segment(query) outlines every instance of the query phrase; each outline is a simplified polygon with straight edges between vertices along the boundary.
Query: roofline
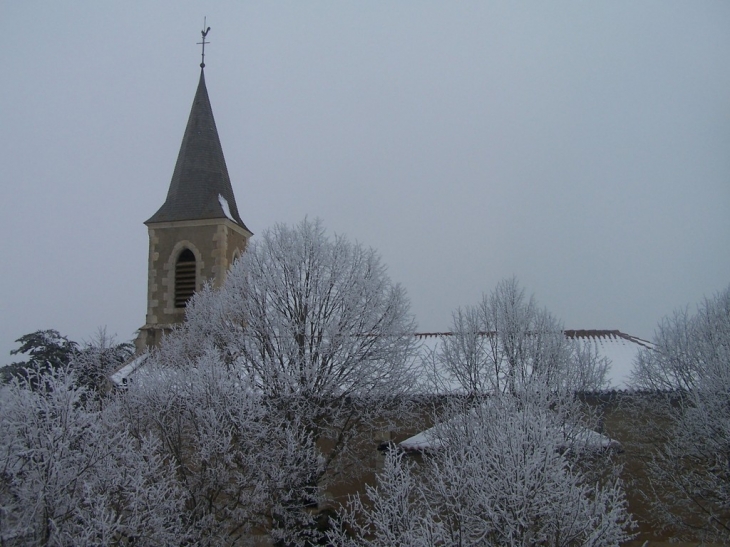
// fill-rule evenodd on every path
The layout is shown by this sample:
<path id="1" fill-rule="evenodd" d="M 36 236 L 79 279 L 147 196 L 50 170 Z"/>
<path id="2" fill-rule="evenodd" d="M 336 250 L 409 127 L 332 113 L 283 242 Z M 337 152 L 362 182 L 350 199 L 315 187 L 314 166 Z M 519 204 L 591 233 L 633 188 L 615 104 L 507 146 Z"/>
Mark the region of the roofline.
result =
<path id="1" fill-rule="evenodd" d="M 133 356 L 130 360 L 126 362 L 117 370 L 112 374 L 111 374 L 109 378 L 114 385 L 119 388 L 123 388 L 125 386 L 127 378 L 139 368 L 142 366 L 149 356 L 148 352 L 141 353 L 143 354 Z"/>
<path id="2" fill-rule="evenodd" d="M 576 339 L 623 339 L 651 349 L 653 348 L 652 342 L 623 332 L 617 329 L 567 329 L 562 331 L 567 338 Z M 458 334 L 451 331 L 444 331 L 442 332 L 425 332 L 413 333 L 417 338 L 421 339 L 443 337 L 449 337 Z M 476 334 L 483 336 L 492 336 L 496 334 L 496 331 L 480 331 Z"/>

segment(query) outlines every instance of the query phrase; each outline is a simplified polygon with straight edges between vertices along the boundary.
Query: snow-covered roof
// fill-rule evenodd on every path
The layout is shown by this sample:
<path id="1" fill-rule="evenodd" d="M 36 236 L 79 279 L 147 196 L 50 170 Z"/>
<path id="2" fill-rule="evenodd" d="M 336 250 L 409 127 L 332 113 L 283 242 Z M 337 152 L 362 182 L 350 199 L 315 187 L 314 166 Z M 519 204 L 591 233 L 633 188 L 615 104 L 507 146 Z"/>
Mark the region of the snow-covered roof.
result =
<path id="1" fill-rule="evenodd" d="M 149 355 L 147 352 L 135 357 L 110 376 L 110 380 L 118 387 L 122 387 L 126 385 L 128 379 L 138 368 L 142 366 L 147 359 Z"/>
<path id="2" fill-rule="evenodd" d="M 617 330 L 565 330 L 565 336 L 585 344 L 593 344 L 599 356 L 608 358 L 611 363 L 611 369 L 609 373 L 614 388 L 625 388 L 634 361 L 639 351 L 644 348 L 653 348 L 652 343 Z M 415 333 L 416 338 L 421 342 L 419 358 L 425 359 L 432 351 L 436 350 L 445 338 L 454 335 L 450 332 L 436 332 L 434 333 Z M 126 382 L 127 378 L 143 365 L 150 354 L 144 353 L 127 363 L 110 377 L 113 383 L 122 387 Z M 483 336 L 490 336 L 489 332 Z"/>
<path id="3" fill-rule="evenodd" d="M 406 439 L 398 444 L 398 447 L 408 452 L 420 452 L 432 450 L 436 450 L 444 446 L 444 441 L 438 434 L 439 428 L 443 425 L 437 425 Z M 593 430 L 581 426 L 577 433 L 573 431 L 571 436 L 574 443 L 578 443 L 586 447 L 593 449 L 621 449 L 621 443 Z M 556 434 L 562 434 L 559 430 Z"/>
<path id="4" fill-rule="evenodd" d="M 411 437 L 399 443 L 398 446 L 405 451 L 414 452 L 418 452 L 440 448 L 443 444 L 442 440 L 436 436 L 434 428 L 430 428 Z"/>
<path id="5" fill-rule="evenodd" d="M 613 388 L 627 388 L 629 377 L 638 353 L 645 348 L 653 349 L 654 345 L 649 341 L 622 332 L 618 330 L 565 330 L 566 336 L 584 343 L 593 343 L 599 356 L 607 358 L 611 364 L 609 376 Z"/>
<path id="6" fill-rule="evenodd" d="M 227 218 L 236 223 L 236 219 L 232 216 L 228 202 L 226 198 L 220 194 L 218 196 L 218 200 L 224 213 Z"/>
<path id="7" fill-rule="evenodd" d="M 635 360 L 639 352 L 645 348 L 653 348 L 653 344 L 647 340 L 616 330 L 578 329 L 564 331 L 566 337 L 583 344 L 592 344 L 597 353 L 598 357 L 605 357 L 612 363 L 608 375 L 610 379 L 612 388 L 628 388 L 628 380 Z M 435 332 L 433 333 L 417 333 L 416 336 L 422 341 L 421 353 L 424 358 L 431 352 L 438 349 L 444 338 L 453 336 L 453 332 Z M 492 333 L 481 333 L 485 336 L 490 336 Z"/>

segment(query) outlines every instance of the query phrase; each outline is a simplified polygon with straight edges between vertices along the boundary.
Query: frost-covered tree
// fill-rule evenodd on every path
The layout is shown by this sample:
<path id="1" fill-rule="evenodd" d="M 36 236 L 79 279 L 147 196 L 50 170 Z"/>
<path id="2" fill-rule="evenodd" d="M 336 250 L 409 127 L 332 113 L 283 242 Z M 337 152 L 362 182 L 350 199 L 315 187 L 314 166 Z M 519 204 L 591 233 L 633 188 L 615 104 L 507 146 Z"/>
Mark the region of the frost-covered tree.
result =
<path id="1" fill-rule="evenodd" d="M 387 545 L 432 546 L 492 545 L 499 546 L 543 545 L 564 546 L 611 546 L 630 539 L 633 522 L 628 512 L 622 485 L 615 473 L 604 473 L 600 480 L 587 462 L 597 448 L 584 428 L 576 424 L 571 427 L 546 408 L 541 394 L 534 392 L 531 397 L 502 394 L 491 396 L 478 406 L 457 406 L 451 416 L 431 431 L 432 451 L 425 453 L 421 467 L 409 464 L 401 454 L 393 453 L 386 458 L 385 468 L 378 478 L 377 488 L 368 488 L 365 503 L 357 495 L 343 512 L 342 524 L 330 534 L 336 545 L 383 546 Z"/>
<path id="2" fill-rule="evenodd" d="M 47 329 L 25 334 L 16 340 L 20 347 L 10 351 L 10 355 L 26 356 L 25 360 L 17 361 L 0 368 L 0 377 L 4 382 L 8 382 L 13 378 L 29 378 L 29 372 L 41 370 L 47 371 L 67 366 L 78 349 L 78 344 L 52 329 Z"/>
<path id="3" fill-rule="evenodd" d="M 620 468 L 606 449 L 607 439 L 591 430 L 597 417 L 575 397 L 576 391 L 604 387 L 608 363 L 597 356 L 595 350 L 566 338 L 561 323 L 524 293 L 514 278 L 502 282 L 476 306 L 457 310 L 453 316 L 452 332 L 429 357 L 430 378 L 438 391 L 451 394 L 446 408 L 435 417 L 437 425 L 428 432 L 431 449 L 423 455 L 423 464 L 416 467 L 406 464 L 401 456 L 389 456 L 377 487 L 367 490 L 367 503 L 357 496 L 342 515 L 344 523 L 331 534 L 332 539 L 344 545 L 433 545 L 615 545 L 629 538 L 632 525 L 619 476 Z"/>
<path id="4" fill-rule="evenodd" d="M 414 325 L 404 288 L 392 283 L 377 253 L 343 237 L 326 235 L 320 221 L 304 221 L 293 227 L 279 225 L 263 234 L 234 265 L 221 289 L 206 287 L 189 302 L 185 325 L 168 337 L 153 360 L 170 371 L 206 359 L 235 374 L 235 386 L 255 394 L 265 414 L 260 419 L 268 424 L 291 424 L 291 435 L 286 448 L 294 460 L 301 459 L 300 472 L 288 474 L 288 483 L 274 493 L 272 500 L 277 509 L 270 516 L 275 535 L 297 528 L 305 531 L 312 518 L 307 508 L 317 504 L 324 483 L 342 471 L 352 475 L 362 470 L 362 439 L 372 440 L 374 431 L 386 427 L 389 420 L 404 417 L 405 396 L 413 385 Z M 171 411 L 170 420 L 177 420 L 184 412 Z M 165 430 L 176 431 L 175 425 L 164 425 Z M 316 458 L 312 457 L 311 446 L 317 446 Z"/>
<path id="5" fill-rule="evenodd" d="M 118 343 L 115 337 L 107 333 L 106 328 L 102 327 L 91 337 L 82 343 L 71 356 L 69 363 L 80 383 L 96 393 L 104 393 L 107 389 L 108 376 L 122 366 L 134 353 L 134 345 L 130 342 Z"/>
<path id="6" fill-rule="evenodd" d="M 174 481 L 170 464 L 160 457 L 157 442 L 148 436 L 138 439 L 133 438 L 119 418 L 118 409 L 114 404 L 100 405 L 65 367 L 48 370 L 29 370 L 26 378 L 16 379 L 2 388 L 0 400 L 0 545 L 90 546 L 95 545 L 174 545 L 186 538 L 180 518 L 183 498 Z"/>
<path id="7" fill-rule="evenodd" d="M 492 293 L 484 296 L 478 305 L 457 309 L 452 316 L 452 336 L 444 337 L 443 342 L 430 357 L 431 378 L 438 390 L 448 392 L 453 390 L 471 394 L 487 394 L 516 393 L 525 385 L 535 380 L 555 390 L 568 391 L 600 389 L 605 386 L 608 363 L 597 355 L 594 348 L 566 338 L 562 324 L 548 311 L 539 307 L 533 297 L 527 297 L 515 277 L 500 282 Z"/>
<path id="8" fill-rule="evenodd" d="M 417 471 L 413 462 L 409 461 L 403 452 L 393 450 L 386 454 L 384 466 L 377 476 L 377 486 L 366 485 L 365 496 L 356 495 L 350 499 L 347 508 L 340 511 L 340 518 L 328 535 L 334 545 L 350 547 L 360 546 L 367 547 L 393 546 L 400 547 L 431 547 L 443 544 L 443 530 L 438 516 L 434 514 L 426 499 L 423 478 Z"/>
<path id="9" fill-rule="evenodd" d="M 654 335 L 654 350 L 646 350 L 641 352 L 632 372 L 632 382 L 635 387 L 647 390 L 693 390 L 708 378 L 725 375 L 730 361 L 730 287 L 712 297 L 704 300 L 693 314 L 688 308 L 675 312 L 661 321 Z"/>
<path id="10" fill-rule="evenodd" d="M 312 522 L 305 510 L 308 504 L 316 503 L 316 492 L 309 492 L 309 498 L 302 499 L 302 490 L 320 471 L 323 462 L 309 434 L 297 420 L 288 421 L 270 407 L 241 371 L 221 361 L 218 352 L 207 343 L 200 355 L 170 367 L 152 362 L 135 377 L 123 399 L 125 417 L 135 437 L 151 436 L 159 441 L 159 452 L 165 460 L 174 463 L 174 476 L 184 495 L 185 502 L 181 512 L 191 537 L 200 545 L 234 545 L 250 535 L 269 531 L 274 539 L 297 543 L 288 534 L 290 530 L 300 529 L 302 537 Z"/>
<path id="11" fill-rule="evenodd" d="M 730 542 L 730 287 L 712 297 L 704 300 L 693 314 L 686 310 L 676 312 L 661 322 L 655 335 L 653 350 L 644 350 L 635 363 L 633 378 L 635 387 L 655 391 L 641 415 L 652 417 L 652 421 L 645 423 L 645 438 L 655 442 L 653 457 L 648 465 L 654 514 L 665 524 L 686 535 L 723 543 Z"/>
<path id="12" fill-rule="evenodd" d="M 573 421 L 574 416 L 548 407 L 544 393 L 527 391 L 517 395 L 506 394 L 489 398 L 481 405 L 460 409 L 437 427 L 435 433 L 442 447 L 427 459 L 429 479 L 428 496 L 438 513 L 444 515 L 442 522 L 446 535 L 445 543 L 451 545 L 616 545 L 629 538 L 631 525 L 618 470 L 600 442 L 581 423 Z"/>
<path id="13" fill-rule="evenodd" d="M 89 340 L 79 344 L 53 329 L 36 331 L 25 335 L 16 340 L 20 347 L 11 351 L 11 355 L 21 355 L 27 359 L 0 368 L 0 381 L 8 382 L 13 378 L 38 378 L 37 371 L 49 371 L 67 367 L 73 370 L 76 381 L 90 389 L 90 394 L 98 394 L 106 391 L 107 376 L 132 356 L 135 347 L 129 342 L 117 343 L 114 336 L 108 335 L 105 328 L 100 328 Z"/>

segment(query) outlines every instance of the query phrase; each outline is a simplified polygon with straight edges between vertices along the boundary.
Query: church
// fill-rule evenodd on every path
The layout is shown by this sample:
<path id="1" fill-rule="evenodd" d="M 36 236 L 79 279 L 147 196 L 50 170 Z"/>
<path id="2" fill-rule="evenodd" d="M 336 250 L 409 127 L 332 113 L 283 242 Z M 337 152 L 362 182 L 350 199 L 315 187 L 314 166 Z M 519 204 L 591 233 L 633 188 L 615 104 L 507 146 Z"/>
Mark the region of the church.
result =
<path id="1" fill-rule="evenodd" d="M 240 217 L 206 86 L 204 52 L 200 66 L 200 76 L 165 202 L 145 223 L 148 229 L 149 241 L 146 319 L 135 341 L 138 358 L 112 375 L 113 382 L 119 386 L 143 362 L 146 349 L 158 346 L 165 333 L 184 321 L 186 303 L 207 281 L 218 287 L 222 285 L 230 266 L 245 250 L 252 233 Z M 620 381 L 626 378 L 636 355 L 641 349 L 650 346 L 650 342 L 617 330 L 568 330 L 566 336 L 594 345 L 599 354 L 609 359 Z M 426 350 L 431 349 L 448 333 L 418 333 L 417 336 Z"/>
<path id="2" fill-rule="evenodd" d="M 216 126 L 205 80 L 205 65 L 203 61 L 200 65 L 200 76 L 165 202 L 144 224 L 148 227 L 149 241 L 146 319 L 136 340 L 137 356 L 109 377 L 115 387 L 123 388 L 147 359 L 148 350 L 158 346 L 165 335 L 185 320 L 186 303 L 207 281 L 217 288 L 223 284 L 231 264 L 244 252 L 253 234 L 240 216 Z M 608 360 L 620 379 L 626 379 L 636 356 L 641 350 L 653 347 L 650 342 L 617 330 L 565 330 L 565 337 L 592 346 L 598 355 Z M 612 391 L 603 393 L 586 394 L 591 405 L 600 407 L 605 413 L 605 433 L 612 438 L 601 435 L 596 437 L 612 444 L 618 438 L 617 446 L 632 440 L 633 434 L 625 429 L 632 393 Z M 376 447 L 384 442 L 395 443 L 405 452 L 424 450 L 424 433 L 406 426 L 402 430 L 382 432 L 372 440 L 372 453 L 376 455 Z M 452 332 L 416 333 L 422 357 L 435 350 Z M 629 494 L 629 504 L 640 525 L 640 532 L 650 532 L 648 509 L 635 491 Z M 629 472 L 637 456 L 627 453 Z"/>

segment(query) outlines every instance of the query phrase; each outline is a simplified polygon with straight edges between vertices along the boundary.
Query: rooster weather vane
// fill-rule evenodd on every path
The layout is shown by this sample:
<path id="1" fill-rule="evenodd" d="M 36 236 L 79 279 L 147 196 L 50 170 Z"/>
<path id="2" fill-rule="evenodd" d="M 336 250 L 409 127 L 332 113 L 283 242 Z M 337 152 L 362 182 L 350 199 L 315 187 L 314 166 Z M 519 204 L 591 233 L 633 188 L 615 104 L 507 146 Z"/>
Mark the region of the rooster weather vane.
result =
<path id="1" fill-rule="evenodd" d="M 205 39 L 210 30 L 210 26 L 206 28 L 206 18 L 204 18 L 203 30 L 201 30 L 202 41 L 196 44 L 202 45 L 202 57 L 200 67 L 203 68 L 205 67 L 204 59 L 205 55 L 205 44 L 209 43 Z"/>

